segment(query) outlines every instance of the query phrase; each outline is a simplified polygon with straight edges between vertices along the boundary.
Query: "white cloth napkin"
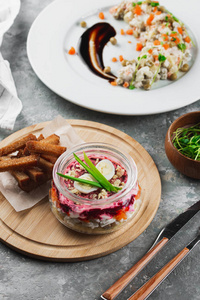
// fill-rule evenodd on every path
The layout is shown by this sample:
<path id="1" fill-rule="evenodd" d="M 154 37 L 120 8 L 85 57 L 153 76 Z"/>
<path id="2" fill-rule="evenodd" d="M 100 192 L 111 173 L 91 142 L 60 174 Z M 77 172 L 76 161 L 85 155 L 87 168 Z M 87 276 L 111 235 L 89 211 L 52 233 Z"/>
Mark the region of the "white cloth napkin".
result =
<path id="1" fill-rule="evenodd" d="M 12 130 L 13 129 L 16 118 L 21 111 L 22 107 L 22 103 L 18 97 L 14 81 L 10 69 L 9 62 L 3 59 L 1 52 L 0 55 L 0 128 L 8 129 Z M 1 46 L 4 34 L 11 26 L 20 9 L 20 0 L 0 0 L 0 46 Z"/>

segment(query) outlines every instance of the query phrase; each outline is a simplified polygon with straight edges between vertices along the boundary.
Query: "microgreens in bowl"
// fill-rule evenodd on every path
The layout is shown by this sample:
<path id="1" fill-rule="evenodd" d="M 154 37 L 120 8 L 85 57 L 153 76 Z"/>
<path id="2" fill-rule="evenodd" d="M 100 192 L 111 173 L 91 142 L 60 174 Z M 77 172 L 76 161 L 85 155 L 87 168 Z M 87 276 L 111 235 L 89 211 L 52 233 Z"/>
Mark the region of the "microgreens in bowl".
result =
<path id="1" fill-rule="evenodd" d="M 118 193 L 117 192 L 122 189 L 121 188 L 113 186 L 101 173 L 95 166 L 88 157 L 85 152 L 83 152 L 84 156 L 84 161 L 85 159 L 86 165 L 74 152 L 73 154 L 76 161 L 80 163 L 88 173 L 90 173 L 97 181 L 97 182 L 84 179 L 80 178 L 78 178 L 62 174 L 57 172 L 57 176 L 58 175 L 64 178 L 75 181 L 85 184 L 87 184 L 101 188 L 103 188 L 110 192 Z"/>
<path id="2" fill-rule="evenodd" d="M 188 157 L 195 160 L 200 161 L 200 123 L 188 128 L 178 128 L 174 133 L 175 135 L 172 141 L 174 146 L 176 147 L 179 152 Z"/>

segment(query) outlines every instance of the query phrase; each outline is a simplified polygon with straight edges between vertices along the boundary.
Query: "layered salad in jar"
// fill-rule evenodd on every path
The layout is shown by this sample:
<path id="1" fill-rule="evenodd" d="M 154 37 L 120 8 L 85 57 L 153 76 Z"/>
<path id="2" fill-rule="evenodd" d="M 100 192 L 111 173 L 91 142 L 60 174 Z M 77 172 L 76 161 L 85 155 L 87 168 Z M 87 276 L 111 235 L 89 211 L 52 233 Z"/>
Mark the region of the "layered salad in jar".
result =
<path id="1" fill-rule="evenodd" d="M 137 213 L 141 205 L 141 201 L 140 197 L 141 191 L 137 178 L 137 167 L 131 156 L 107 144 L 89 143 L 74 148 L 62 155 L 58 160 L 54 168 L 52 186 L 50 192 L 50 199 L 52 211 L 59 221 L 69 228 L 79 232 L 91 234 L 102 234 L 112 232 L 120 228 L 133 218 Z"/>

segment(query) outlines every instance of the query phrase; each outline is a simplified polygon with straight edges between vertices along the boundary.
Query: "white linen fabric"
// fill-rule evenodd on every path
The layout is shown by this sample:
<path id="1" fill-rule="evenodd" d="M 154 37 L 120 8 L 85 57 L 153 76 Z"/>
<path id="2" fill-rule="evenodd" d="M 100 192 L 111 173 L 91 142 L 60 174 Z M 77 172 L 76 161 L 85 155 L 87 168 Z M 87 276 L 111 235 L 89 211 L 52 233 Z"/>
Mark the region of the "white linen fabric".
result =
<path id="1" fill-rule="evenodd" d="M 16 118 L 21 111 L 22 107 L 22 103 L 18 97 L 14 81 L 10 69 L 9 62 L 3 59 L 1 52 L 0 55 L 0 128 L 8 129 L 12 130 L 14 126 Z M 18 13 L 20 8 L 20 0 L 0 0 L 0 46 L 1 46 L 3 38 L 4 33 L 10 28 L 14 21 L 14 20 Z"/>

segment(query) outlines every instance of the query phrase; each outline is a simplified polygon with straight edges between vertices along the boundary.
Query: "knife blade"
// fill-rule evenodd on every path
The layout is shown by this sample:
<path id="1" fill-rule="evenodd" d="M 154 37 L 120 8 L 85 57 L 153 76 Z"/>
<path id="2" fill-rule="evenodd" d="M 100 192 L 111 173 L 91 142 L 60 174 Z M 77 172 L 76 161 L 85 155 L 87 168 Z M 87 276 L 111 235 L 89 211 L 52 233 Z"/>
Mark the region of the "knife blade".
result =
<path id="1" fill-rule="evenodd" d="M 182 213 L 177 217 L 170 222 L 167 226 L 162 229 L 149 251 L 160 241 L 165 237 L 169 240 L 188 222 L 200 209 L 200 201 L 197 202 L 186 210 L 186 211 Z"/>
<path id="2" fill-rule="evenodd" d="M 195 239 L 194 239 L 181 251 L 169 262 L 158 272 L 151 278 L 138 290 L 130 297 L 129 296 L 128 300 L 146 300 L 153 292 L 167 277 L 179 264 L 199 242 L 200 240 L 200 231 L 199 229 L 199 233 Z"/>
<path id="3" fill-rule="evenodd" d="M 149 261 L 150 262 L 153 258 L 166 244 L 188 221 L 200 210 L 200 200 L 193 205 L 174 219 L 165 227 L 161 231 L 152 246 L 146 254 L 127 272 L 119 279 L 109 288 L 101 295 L 101 298 L 105 300 L 113 300 L 130 282 L 146 265 Z"/>

